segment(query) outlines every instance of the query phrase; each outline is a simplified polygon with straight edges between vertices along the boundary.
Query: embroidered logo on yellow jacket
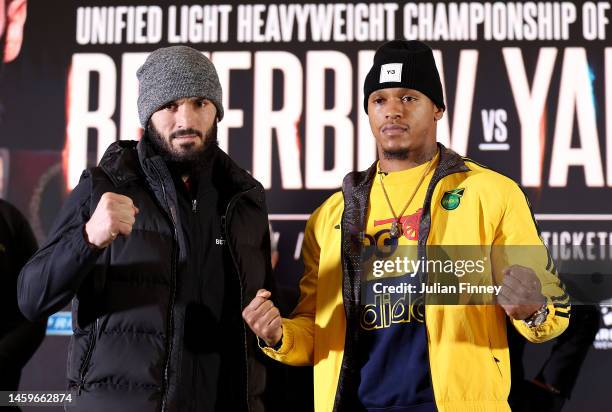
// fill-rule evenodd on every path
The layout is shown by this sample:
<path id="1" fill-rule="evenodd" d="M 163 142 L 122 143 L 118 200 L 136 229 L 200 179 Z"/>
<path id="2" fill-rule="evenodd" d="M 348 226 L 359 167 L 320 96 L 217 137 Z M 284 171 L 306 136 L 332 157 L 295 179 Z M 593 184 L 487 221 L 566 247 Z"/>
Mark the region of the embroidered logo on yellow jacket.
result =
<path id="1" fill-rule="evenodd" d="M 355 376 L 359 375 L 356 346 L 359 324 L 359 286 L 357 260 L 351 249 L 351 244 L 365 229 L 369 196 L 376 170 L 375 165 L 367 171 L 350 173 L 345 179 L 342 191 L 331 196 L 312 215 L 307 223 L 302 251 L 305 269 L 300 285 L 300 300 L 290 318 L 284 319 L 282 344 L 278 350 L 262 348 L 269 357 L 290 365 L 314 365 L 314 381 L 315 411 L 351 411 L 349 399 L 354 398 L 356 389 Z M 567 327 L 569 319 L 569 300 L 542 243 L 526 197 L 514 181 L 462 157 L 440 145 L 439 162 L 431 179 L 423 207 L 418 234 L 418 245 L 534 245 L 544 250 L 540 260 L 531 265 L 542 283 L 542 292 L 548 300 L 549 315 L 541 325 L 530 329 L 523 321 L 512 320 L 515 327 L 530 342 L 542 342 L 558 336 Z M 510 367 L 506 329 L 506 315 L 498 305 L 426 305 L 425 313 L 431 375 L 436 405 L 439 411 L 510 411 L 507 401 L 510 388 Z"/>

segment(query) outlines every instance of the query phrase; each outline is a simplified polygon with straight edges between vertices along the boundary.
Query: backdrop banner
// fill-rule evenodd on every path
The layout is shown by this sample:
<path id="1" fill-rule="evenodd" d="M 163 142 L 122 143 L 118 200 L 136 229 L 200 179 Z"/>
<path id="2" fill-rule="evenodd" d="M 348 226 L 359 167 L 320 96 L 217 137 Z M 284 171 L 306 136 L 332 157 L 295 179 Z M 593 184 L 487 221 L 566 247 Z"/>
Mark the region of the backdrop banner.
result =
<path id="1" fill-rule="evenodd" d="M 120 139 L 140 139 L 141 133 L 136 104 L 138 89 L 136 71 L 152 50 L 172 45 L 190 45 L 210 57 L 217 69 L 223 90 L 224 119 L 218 125 L 219 146 L 263 184 L 280 254 L 277 276 L 284 294 L 281 305 L 287 311 L 295 303 L 301 270 L 299 258 L 306 218 L 330 195 L 338 190 L 346 173 L 367 168 L 376 160 L 375 145 L 363 106 L 363 83 L 378 45 L 393 39 L 421 39 L 432 47 L 442 80 L 447 110 L 438 125 L 438 141 L 462 155 L 511 177 L 525 189 L 547 245 L 610 246 L 612 242 L 612 65 L 611 29 L 612 7 L 610 2 L 346 2 L 242 4 L 238 2 L 92 1 L 59 1 L 29 0 L 20 55 L 3 65 L 0 92 L 0 196 L 16 204 L 29 219 L 39 240 L 43 242 L 66 195 L 76 185 L 83 170 L 96 164 L 110 143 Z M 610 403 L 609 389 L 605 389 L 612 363 L 612 308 L 600 306 L 601 326 L 566 410 L 599 410 Z M 65 312 L 51 319 L 47 338 L 22 375 L 23 389 L 63 389 L 67 344 Z M 528 373 L 536 373 L 550 344 L 527 352 Z M 612 302 L 612 296 L 601 295 L 597 303 Z"/>

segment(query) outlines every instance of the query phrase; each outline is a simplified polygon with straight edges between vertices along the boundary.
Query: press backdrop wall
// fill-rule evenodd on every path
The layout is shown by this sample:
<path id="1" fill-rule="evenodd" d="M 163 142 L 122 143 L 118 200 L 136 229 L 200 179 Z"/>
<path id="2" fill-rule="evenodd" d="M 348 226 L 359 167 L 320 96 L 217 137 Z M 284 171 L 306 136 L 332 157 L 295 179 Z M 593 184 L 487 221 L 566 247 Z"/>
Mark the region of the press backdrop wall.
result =
<path id="1" fill-rule="evenodd" d="M 362 84 L 376 48 L 385 41 L 400 38 L 425 40 L 433 48 L 443 82 L 448 109 L 438 127 L 438 141 L 517 180 L 526 190 L 546 241 L 550 244 L 612 244 L 612 59 L 611 2 L 496 2 L 283 3 L 254 4 L 197 2 L 29 0 L 23 47 L 18 59 L 3 68 L 0 93 L 3 111 L 0 127 L 0 195 L 17 205 L 31 222 L 42 243 L 63 201 L 85 167 L 94 165 L 113 140 L 140 138 L 136 104 L 138 86 L 135 71 L 155 48 L 184 43 L 208 54 L 217 67 L 224 92 L 225 119 L 219 124 L 220 147 L 263 183 L 281 255 L 277 275 L 284 292 L 282 308 L 289 311 L 297 298 L 297 283 L 301 274 L 299 254 L 306 217 L 328 196 L 338 189 L 346 172 L 367 167 L 375 160 L 375 146 L 363 108 Z M 603 305 L 600 331 L 586 360 L 568 410 L 608 411 L 611 399 L 608 385 L 612 363 L 612 311 Z M 22 389 L 63 389 L 70 319 L 62 315 L 51 319 L 48 337 L 23 373 Z M 551 344 L 528 348 L 527 370 L 533 376 Z"/>

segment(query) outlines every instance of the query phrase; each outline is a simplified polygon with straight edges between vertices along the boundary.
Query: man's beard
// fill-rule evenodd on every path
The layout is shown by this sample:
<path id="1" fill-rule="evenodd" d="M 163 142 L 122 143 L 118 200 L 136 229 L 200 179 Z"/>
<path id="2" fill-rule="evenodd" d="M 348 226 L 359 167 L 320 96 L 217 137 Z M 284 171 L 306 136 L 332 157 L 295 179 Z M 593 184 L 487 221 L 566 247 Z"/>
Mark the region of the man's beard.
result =
<path id="1" fill-rule="evenodd" d="M 412 160 L 418 164 L 424 163 L 430 160 L 437 152 L 437 146 L 435 146 L 435 151 L 432 153 L 423 150 L 407 149 L 403 148 L 392 150 L 387 150 L 383 149 L 382 153 L 385 160 L 401 160 L 399 161 L 408 160 L 412 156 Z"/>
<path id="2" fill-rule="evenodd" d="M 193 128 L 179 130 L 171 134 L 169 140 L 164 139 L 154 126 L 150 120 L 145 137 L 152 146 L 156 153 L 164 160 L 171 171 L 182 175 L 186 174 L 193 175 L 199 172 L 209 159 L 212 151 L 210 146 L 218 146 L 217 133 L 217 126 L 216 121 L 213 125 L 206 133 L 203 146 L 200 148 L 188 151 L 184 153 L 179 153 L 171 145 L 172 139 L 185 135 L 196 135 L 202 138 L 202 132 Z"/>
<path id="3" fill-rule="evenodd" d="M 399 149 L 391 151 L 389 150 L 384 150 L 383 148 L 383 155 L 386 160 L 407 160 L 409 156 L 411 150 L 407 149 Z"/>

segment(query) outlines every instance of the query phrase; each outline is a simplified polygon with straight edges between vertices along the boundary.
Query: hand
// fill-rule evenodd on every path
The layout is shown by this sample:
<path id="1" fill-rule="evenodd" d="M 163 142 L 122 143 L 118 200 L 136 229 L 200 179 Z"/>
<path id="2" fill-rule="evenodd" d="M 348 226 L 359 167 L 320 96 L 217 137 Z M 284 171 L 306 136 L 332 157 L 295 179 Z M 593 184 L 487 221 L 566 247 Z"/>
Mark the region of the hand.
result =
<path id="1" fill-rule="evenodd" d="M 276 346 L 282 337 L 282 318 L 279 311 L 270 299 L 271 293 L 264 289 L 260 289 L 257 293 L 255 297 L 243 311 L 242 314 L 243 318 L 252 331 L 259 337 L 264 340 L 267 345 L 272 347 Z"/>
<path id="2" fill-rule="evenodd" d="M 546 303 L 546 299 L 541 292 L 541 283 L 536 274 L 532 269 L 518 265 L 513 265 L 503 270 L 503 279 L 502 288 L 497 299 L 499 305 L 503 308 L 507 315 L 516 320 L 524 320 L 532 315 Z"/>
<path id="3" fill-rule="evenodd" d="M 88 242 L 98 248 L 105 248 L 116 239 L 118 235 L 130 236 L 135 219 L 135 216 L 139 211 L 130 198 L 125 196 L 109 192 L 107 192 L 102 195 L 98 204 L 92 216 L 85 226 L 85 234 Z"/>

